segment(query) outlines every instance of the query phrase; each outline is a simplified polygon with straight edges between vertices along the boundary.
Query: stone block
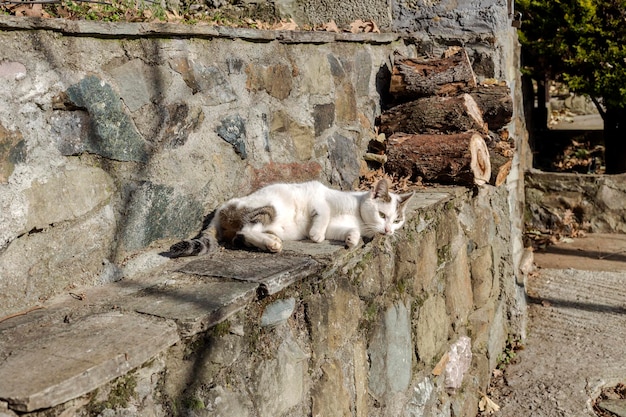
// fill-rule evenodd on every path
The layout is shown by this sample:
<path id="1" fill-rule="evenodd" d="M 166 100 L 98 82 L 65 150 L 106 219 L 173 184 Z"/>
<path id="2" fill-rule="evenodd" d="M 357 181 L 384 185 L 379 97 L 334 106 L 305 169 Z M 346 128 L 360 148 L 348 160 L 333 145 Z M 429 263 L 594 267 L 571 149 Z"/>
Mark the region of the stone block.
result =
<path id="1" fill-rule="evenodd" d="M 168 79 L 169 74 L 157 66 L 149 65 L 140 59 L 134 59 L 109 70 L 116 82 L 120 96 L 130 111 L 135 112 L 145 105 L 151 103 L 161 92 L 166 90 L 170 81 Z"/>
<path id="2" fill-rule="evenodd" d="M 63 331 L 50 334 L 43 331 L 37 341 L 31 341 L 25 346 L 14 346 L 10 347 L 13 354 L 0 362 L 0 371 L 4 377 L 0 381 L 0 397 L 9 403 L 12 409 L 25 412 L 52 407 L 85 394 L 139 366 L 179 340 L 173 324 L 135 315 L 114 312 L 91 316 L 67 325 Z"/>
<path id="3" fill-rule="evenodd" d="M 306 354 L 292 336 L 287 336 L 279 346 L 274 358 L 262 361 L 255 369 L 255 387 L 254 391 L 255 403 L 260 417 L 273 417 L 282 415 L 291 408 L 301 403 L 304 398 L 308 370 Z"/>
<path id="4" fill-rule="evenodd" d="M 354 87 L 347 79 L 336 86 L 335 94 L 336 120 L 341 124 L 349 124 L 354 123 L 357 119 L 357 108 L 356 95 Z"/>
<path id="5" fill-rule="evenodd" d="M 271 96 L 281 100 L 286 99 L 291 92 L 293 82 L 292 69 L 288 66 L 283 64 L 269 65 L 269 66 L 254 64 L 249 64 L 245 70 L 247 77 L 246 88 L 251 91 L 265 91 Z"/>
<path id="6" fill-rule="evenodd" d="M 300 75 L 297 79 L 297 88 L 298 94 L 305 96 L 326 95 L 330 95 L 332 88 L 332 80 L 329 62 L 322 56 L 318 56 L 319 52 L 317 50 L 313 51 L 306 48 L 298 58 L 297 64 L 300 69 Z"/>
<path id="7" fill-rule="evenodd" d="M 371 95 L 370 89 L 370 85 L 373 62 L 372 61 L 372 57 L 369 51 L 365 50 L 359 50 L 355 56 L 355 61 L 354 65 L 356 69 L 355 74 L 356 72 L 355 88 L 356 94 L 361 97 L 366 97 Z"/>
<path id="8" fill-rule="evenodd" d="M 447 311 L 453 323 L 457 325 L 466 322 L 467 318 L 473 307 L 473 292 L 468 259 L 466 241 L 458 234 L 451 243 L 450 248 L 450 260 L 446 263 L 444 271 L 445 283 L 445 294 Z"/>
<path id="9" fill-rule="evenodd" d="M 368 347 L 368 353 L 370 358 L 369 385 L 370 392 L 376 399 L 382 403 L 395 394 L 406 390 L 410 384 L 412 372 L 412 358 L 411 321 L 408 307 L 403 302 L 398 301 L 388 307 L 384 313 L 381 322 L 376 329 Z"/>
<path id="10" fill-rule="evenodd" d="M 414 417 L 422 417 L 427 415 L 427 406 L 435 390 L 435 386 L 432 380 L 428 377 L 424 377 L 422 380 L 413 386 L 412 395 L 410 399 L 403 410 L 403 415 Z"/>
<path id="11" fill-rule="evenodd" d="M 119 304 L 125 309 L 155 316 L 171 320 L 177 323 L 179 331 L 182 337 L 189 337 L 206 330 L 239 311 L 256 298 L 257 284 L 228 281 L 206 281 L 190 278 L 180 278 L 180 279 L 148 288 L 136 294 L 132 294 L 120 300 Z"/>
<path id="12" fill-rule="evenodd" d="M 351 417 L 352 413 L 350 408 L 351 402 L 350 396 L 344 384 L 344 374 L 342 370 L 342 363 L 337 359 L 326 362 L 321 366 L 322 376 L 312 389 L 311 397 L 312 401 L 312 416 L 332 416 Z"/>
<path id="13" fill-rule="evenodd" d="M 300 123 L 295 120 L 288 114 L 282 111 L 277 111 L 272 116 L 270 124 L 270 137 L 276 141 L 276 135 L 284 136 L 284 140 L 287 144 L 290 151 L 290 156 L 296 156 L 297 160 L 304 161 L 310 160 L 313 155 L 313 151 L 315 143 L 315 137 L 313 129 L 309 126 Z"/>
<path id="14" fill-rule="evenodd" d="M 111 254 L 110 249 L 113 241 L 117 223 L 112 208 L 107 205 L 80 221 L 64 223 L 14 239 L 0 255 L 0 316 L 22 309 L 26 306 L 33 305 L 76 285 L 95 285 L 104 267 L 103 263 Z"/>
<path id="15" fill-rule="evenodd" d="M 34 229 L 44 229 L 54 224 L 77 219 L 100 207 L 111 199 L 116 189 L 112 179 L 106 172 L 99 168 L 83 166 L 68 166 L 56 176 L 51 177 L 44 181 L 35 181 L 24 192 L 28 209 L 27 219 L 25 227 L 27 231 Z"/>
<path id="16" fill-rule="evenodd" d="M 278 300 L 266 306 L 261 317 L 261 327 L 275 326 L 286 322 L 292 314 L 295 308 L 295 298 L 289 298 L 282 300 Z"/>
<path id="17" fill-rule="evenodd" d="M 434 366 L 438 359 L 445 349 L 450 329 L 450 319 L 446 312 L 446 303 L 442 296 L 434 295 L 426 299 L 421 306 L 415 309 L 416 318 L 415 325 L 415 343 L 418 359 L 423 362 L 426 366 Z"/>
<path id="18" fill-rule="evenodd" d="M 432 231 L 422 231 L 421 233 L 411 232 L 407 237 L 407 242 L 400 242 L 396 247 L 396 281 L 406 287 L 409 293 L 419 298 L 422 297 L 425 291 L 431 291 L 435 279 L 437 275 L 438 257 L 437 258 L 436 236 Z"/>
<path id="19" fill-rule="evenodd" d="M 357 340 L 354 344 L 353 360 L 354 372 L 355 408 L 355 417 L 368 417 L 368 393 L 367 389 L 368 373 L 369 366 L 366 347 L 363 341 Z"/>
<path id="20" fill-rule="evenodd" d="M 173 187 L 146 182 L 133 192 L 129 205 L 131 208 L 123 225 L 122 236 L 123 247 L 127 250 L 136 250 L 147 246 L 152 242 L 156 240 L 169 237 L 186 238 L 200 230 L 204 213 L 204 209 L 201 203 L 191 196 L 179 194 Z"/>
<path id="21" fill-rule="evenodd" d="M 221 120 L 221 124 L 217 126 L 216 133 L 224 140 L 232 145 L 236 153 L 243 159 L 247 159 L 246 142 L 246 131 L 245 122 L 239 114 L 225 117 Z"/>
<path id="22" fill-rule="evenodd" d="M 163 109 L 165 119 L 162 134 L 162 140 L 169 148 L 176 148 L 185 144 L 190 134 L 196 131 L 200 126 L 204 120 L 204 114 L 200 108 L 190 108 L 188 104 L 184 103 L 174 103 L 168 105 Z"/>
<path id="23" fill-rule="evenodd" d="M 90 134 L 84 145 L 85 150 L 113 160 L 126 161 L 146 162 L 148 157 L 148 146 L 136 129 L 131 118 L 123 110 L 119 95 L 115 93 L 111 86 L 96 76 L 87 76 L 78 83 L 70 86 L 67 91 L 67 96 L 73 105 L 87 111 L 90 117 Z"/>
<path id="24" fill-rule="evenodd" d="M 179 56 L 173 59 L 170 63 L 170 67 L 181 75 L 185 83 L 191 90 L 192 94 L 200 94 L 202 103 L 206 105 L 213 106 L 232 102 L 236 100 L 237 96 L 227 77 L 223 74 L 221 70 L 215 66 L 206 66 L 184 57 Z"/>
<path id="25" fill-rule="evenodd" d="M 223 387 L 219 385 L 209 390 L 207 401 L 203 410 L 199 410 L 193 413 L 199 417 L 223 416 L 252 417 L 253 405 L 249 398 L 236 392 L 232 391 L 227 387 Z"/>
<path id="26" fill-rule="evenodd" d="M 272 295 L 284 289 L 289 285 L 303 278 L 316 274 L 322 266 L 319 262 L 304 254 L 286 254 L 287 250 L 280 254 L 261 252 L 231 251 L 219 257 L 203 257 L 192 261 L 181 267 L 178 271 L 197 275 L 230 279 L 241 281 L 256 283 L 264 294 Z"/>
<path id="27" fill-rule="evenodd" d="M 270 162 L 257 169 L 254 169 L 251 182 L 251 186 L 253 190 L 257 189 L 275 182 L 285 182 L 289 181 L 302 182 L 319 179 L 322 172 L 322 167 L 318 162 L 310 161 L 312 162 L 292 163 L 280 163 Z"/>
<path id="28" fill-rule="evenodd" d="M 0 65 L 0 78 L 12 78 L 17 80 L 21 79 L 25 77 L 27 73 L 27 69 L 23 63 L 15 61 L 3 61 Z"/>
<path id="29" fill-rule="evenodd" d="M 343 279 L 336 283 L 336 288 L 323 295 L 319 294 L 307 298 L 306 302 L 308 319 L 311 324 L 311 338 L 313 358 L 317 363 L 327 357 L 331 357 L 346 344 L 350 341 L 357 331 L 360 319 L 361 305 L 359 298 L 353 291 L 348 282 Z"/>
<path id="30" fill-rule="evenodd" d="M 15 165 L 24 161 L 26 154 L 26 145 L 19 132 L 12 132 L 8 130 L 0 123 L 0 184 L 4 184 L 7 183 L 10 176 L 13 172 Z"/>
<path id="31" fill-rule="evenodd" d="M 335 103 L 328 103 L 326 104 L 319 104 L 314 106 L 313 113 L 315 136 L 320 136 L 325 130 L 329 128 L 334 124 L 335 116 Z"/>
<path id="32" fill-rule="evenodd" d="M 360 164 L 359 161 L 360 152 L 353 140 L 338 133 L 328 139 L 328 145 L 329 157 L 332 168 L 331 178 L 333 183 L 337 184 L 344 190 L 352 190 L 359 177 Z"/>
<path id="33" fill-rule="evenodd" d="M 51 136 L 61 154 L 66 156 L 79 155 L 90 150 L 88 145 L 91 133 L 91 123 L 89 115 L 86 111 L 78 110 L 74 111 L 56 110 L 50 118 L 51 130 Z"/>
<path id="34" fill-rule="evenodd" d="M 494 278 L 494 274 L 491 247 L 483 247 L 474 250 L 470 259 L 470 271 L 471 275 L 472 291 L 474 298 L 473 302 L 475 306 L 482 306 L 491 298 L 494 282 L 498 281 Z"/>

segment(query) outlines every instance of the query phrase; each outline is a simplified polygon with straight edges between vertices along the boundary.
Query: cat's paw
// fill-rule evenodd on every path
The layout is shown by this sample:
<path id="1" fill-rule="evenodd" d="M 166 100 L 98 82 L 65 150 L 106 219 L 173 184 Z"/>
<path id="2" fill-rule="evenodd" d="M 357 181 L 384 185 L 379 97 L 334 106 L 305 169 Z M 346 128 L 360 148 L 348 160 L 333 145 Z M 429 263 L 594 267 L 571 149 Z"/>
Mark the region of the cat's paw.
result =
<path id="1" fill-rule="evenodd" d="M 345 241 L 346 246 L 351 249 L 352 248 L 356 247 L 359 243 L 361 238 L 360 233 L 357 231 L 352 231 L 347 234 Z"/>
<path id="2" fill-rule="evenodd" d="M 326 237 L 321 233 L 315 233 L 317 234 L 312 234 L 309 237 L 313 242 L 318 243 L 322 243 Z"/>
<path id="3" fill-rule="evenodd" d="M 323 242 L 325 239 L 325 235 L 323 232 L 319 231 L 315 231 L 311 230 L 309 238 L 314 242 L 319 243 Z"/>
<path id="4" fill-rule="evenodd" d="M 282 240 L 276 236 L 270 236 L 266 242 L 266 247 L 268 251 L 276 253 L 281 252 L 282 250 L 283 245 L 282 244 Z"/>

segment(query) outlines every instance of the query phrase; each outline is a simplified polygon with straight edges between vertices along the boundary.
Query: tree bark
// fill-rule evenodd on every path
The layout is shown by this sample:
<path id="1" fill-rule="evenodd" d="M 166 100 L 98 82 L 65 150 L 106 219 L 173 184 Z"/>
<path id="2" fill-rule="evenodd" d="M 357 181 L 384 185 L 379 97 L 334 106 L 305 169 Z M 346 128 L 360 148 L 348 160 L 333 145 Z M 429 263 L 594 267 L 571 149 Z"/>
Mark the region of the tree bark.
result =
<path id="1" fill-rule="evenodd" d="M 447 135 L 401 134 L 394 134 L 387 140 L 387 162 L 385 166 L 387 173 L 416 180 L 420 177 L 427 182 L 435 182 L 447 184 L 472 185 L 481 185 L 489 182 L 491 175 L 491 167 L 489 151 L 482 136 L 474 131 Z"/>
<path id="2" fill-rule="evenodd" d="M 481 85 L 469 92 L 469 93 L 475 101 L 482 112 L 483 119 L 487 125 L 489 130 L 498 131 L 507 125 L 511 120 L 513 112 L 513 104 L 509 88 L 505 85 Z"/>
<path id="3" fill-rule="evenodd" d="M 455 97 L 443 97 L 435 96 L 422 98 L 398 105 L 386 111 L 381 115 L 380 124 L 381 131 L 389 136 L 400 132 L 410 134 L 443 133 L 455 133 L 473 130 L 486 132 L 485 124 L 479 107 L 470 94 L 463 94 Z"/>
<path id="4" fill-rule="evenodd" d="M 489 183 L 495 186 L 500 186 L 505 182 L 508 175 L 511 169 L 512 165 L 512 158 L 502 155 L 492 149 L 491 148 L 490 153 L 491 170 L 492 168 L 491 177 Z"/>
<path id="5" fill-rule="evenodd" d="M 606 174 L 618 174 L 626 172 L 626 109 L 620 108 L 607 107 L 604 119 L 604 132 L 605 152 Z"/>
<path id="6" fill-rule="evenodd" d="M 420 97 L 435 95 L 455 95 L 462 91 L 476 86 L 476 78 L 466 51 L 460 48 L 457 52 L 439 59 L 418 59 L 408 58 L 396 53 L 391 78 L 390 91 L 396 99 L 405 98 L 414 99 Z"/>

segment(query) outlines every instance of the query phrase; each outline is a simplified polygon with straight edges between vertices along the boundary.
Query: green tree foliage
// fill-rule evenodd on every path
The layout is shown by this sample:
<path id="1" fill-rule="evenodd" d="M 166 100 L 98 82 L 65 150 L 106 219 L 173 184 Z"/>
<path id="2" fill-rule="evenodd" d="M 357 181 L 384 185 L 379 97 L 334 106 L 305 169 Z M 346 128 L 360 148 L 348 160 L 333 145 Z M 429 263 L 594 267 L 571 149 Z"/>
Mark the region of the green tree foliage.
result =
<path id="1" fill-rule="evenodd" d="M 551 78 L 564 80 L 572 90 L 596 98 L 602 98 L 606 106 L 626 108 L 626 0 L 518 0 L 517 10 L 523 13 L 524 23 L 521 29 L 520 39 L 527 52 L 527 62 L 532 68 L 533 72 L 543 72 Z"/>
<path id="2" fill-rule="evenodd" d="M 626 172 L 626 0 L 517 0 L 516 10 L 522 13 L 524 19 L 520 34 L 526 68 L 534 78 L 542 80 L 547 78 L 564 81 L 572 91 L 588 95 L 595 100 L 605 121 L 605 140 L 607 159 L 607 173 Z"/>

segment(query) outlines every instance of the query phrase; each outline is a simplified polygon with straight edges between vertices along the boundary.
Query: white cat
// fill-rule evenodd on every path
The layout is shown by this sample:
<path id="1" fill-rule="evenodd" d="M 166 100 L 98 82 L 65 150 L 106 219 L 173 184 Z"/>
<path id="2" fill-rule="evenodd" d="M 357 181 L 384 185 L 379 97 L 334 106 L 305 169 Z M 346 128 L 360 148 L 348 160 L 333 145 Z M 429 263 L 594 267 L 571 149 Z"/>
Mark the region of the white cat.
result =
<path id="1" fill-rule="evenodd" d="M 344 241 L 347 247 L 352 248 L 358 245 L 362 237 L 372 238 L 377 233 L 391 235 L 403 225 L 405 220 L 405 208 L 413 193 L 397 194 L 388 191 L 387 180 L 380 180 L 371 191 L 355 192 L 347 192 L 331 189 L 316 181 L 294 184 L 280 183 L 267 186 L 245 197 L 232 199 L 218 207 L 210 223 L 197 238 L 176 243 L 170 249 L 168 255 L 174 257 L 197 255 L 204 254 L 214 249 L 219 241 L 232 244 L 240 243 L 266 251 L 278 252 L 282 250 L 284 240 L 300 240 L 309 239 L 315 242 L 321 242 L 326 239 Z"/>

